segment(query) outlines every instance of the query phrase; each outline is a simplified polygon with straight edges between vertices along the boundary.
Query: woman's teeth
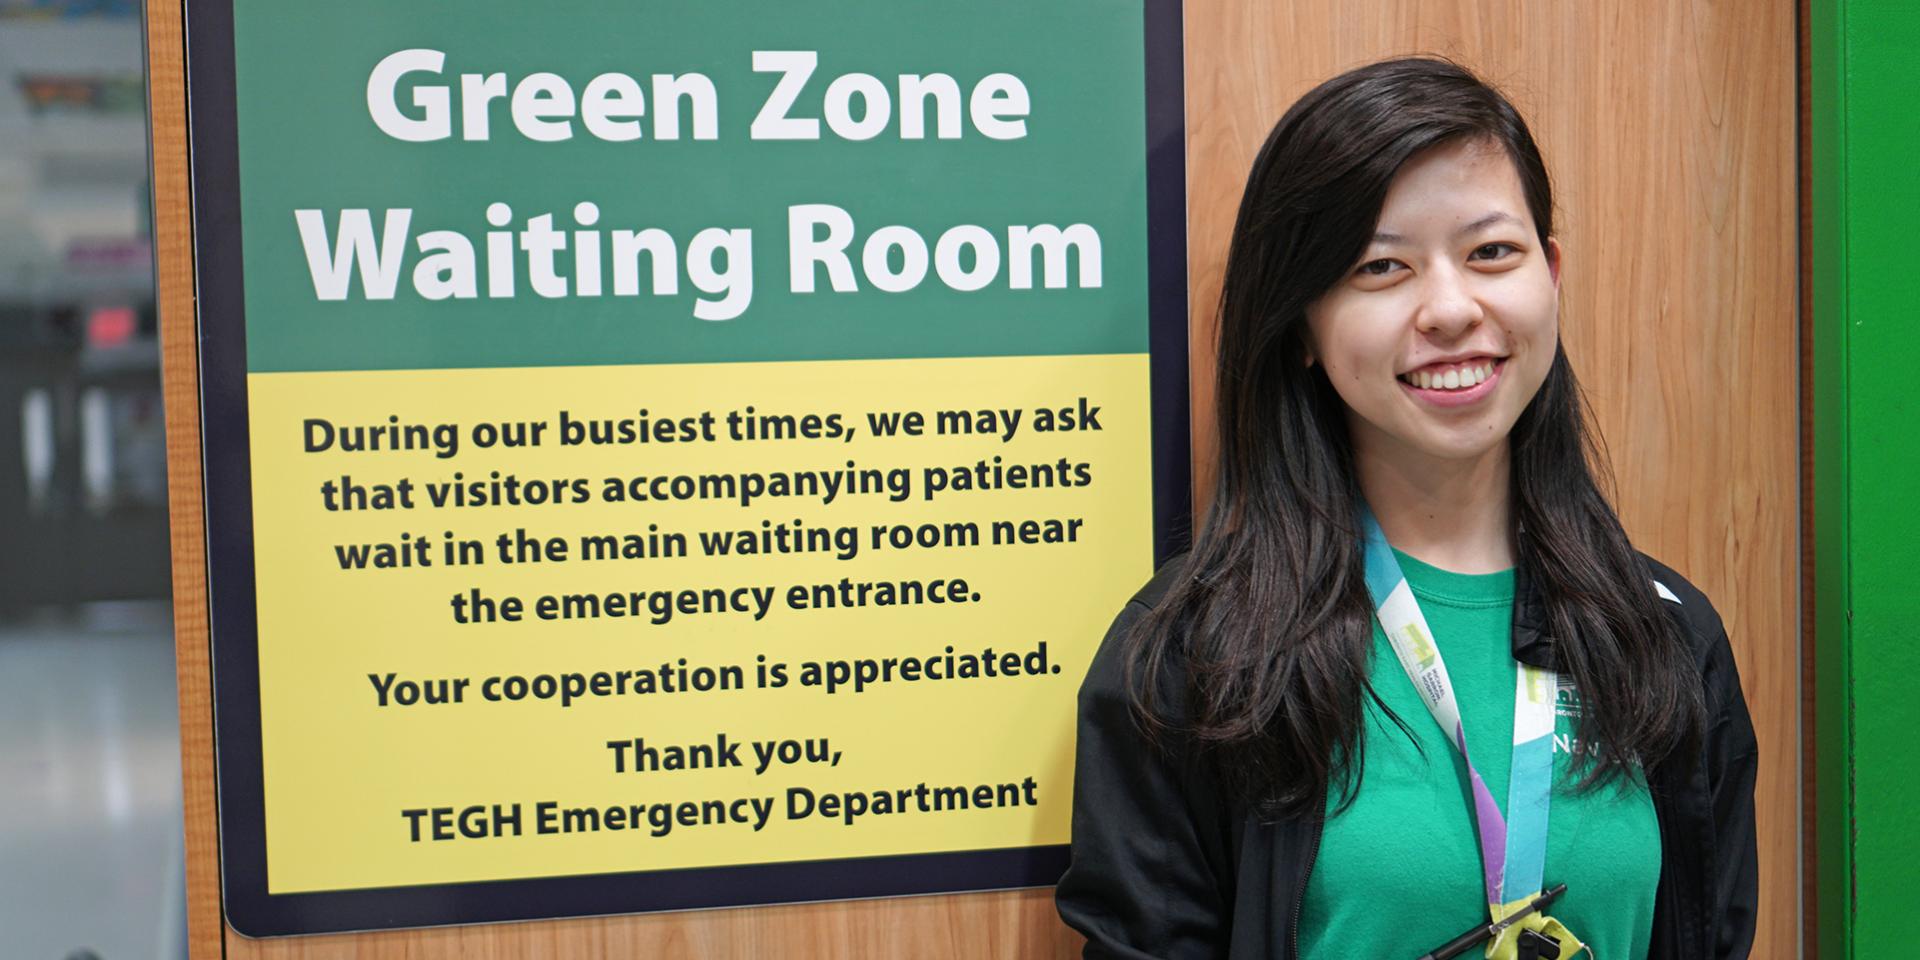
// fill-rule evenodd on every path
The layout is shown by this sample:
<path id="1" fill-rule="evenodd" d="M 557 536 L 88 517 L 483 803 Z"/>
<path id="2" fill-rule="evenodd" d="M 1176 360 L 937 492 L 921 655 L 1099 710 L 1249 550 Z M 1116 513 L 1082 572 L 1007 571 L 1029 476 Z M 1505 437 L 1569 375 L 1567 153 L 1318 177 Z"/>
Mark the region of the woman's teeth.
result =
<path id="1" fill-rule="evenodd" d="M 1494 365 L 1493 361 L 1461 368 L 1449 369 L 1440 374 L 1422 370 L 1402 375 L 1398 378 L 1421 389 L 1433 389 L 1454 390 L 1470 388 L 1490 378 Z"/>

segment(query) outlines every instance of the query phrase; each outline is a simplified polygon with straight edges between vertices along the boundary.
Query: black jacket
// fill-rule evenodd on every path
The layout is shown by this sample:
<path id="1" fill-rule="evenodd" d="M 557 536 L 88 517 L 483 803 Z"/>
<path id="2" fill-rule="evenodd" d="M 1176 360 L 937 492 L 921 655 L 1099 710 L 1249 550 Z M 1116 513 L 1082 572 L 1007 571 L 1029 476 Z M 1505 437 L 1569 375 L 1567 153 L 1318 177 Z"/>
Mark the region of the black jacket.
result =
<path id="1" fill-rule="evenodd" d="M 1203 763 L 1184 753 L 1159 752 L 1145 742 L 1130 712 L 1119 653 L 1120 637 L 1166 592 L 1175 563 L 1170 563 L 1132 599 L 1115 620 L 1080 689 L 1070 868 L 1057 887 L 1057 906 L 1064 921 L 1087 936 L 1086 958 L 1214 958 L 1296 960 L 1298 913 L 1320 839 L 1319 820 L 1261 823 L 1243 804 L 1223 794 Z M 1647 557 L 1651 575 L 1680 600 L 1662 603 L 1691 640 L 1709 716 L 1703 751 L 1695 764 L 1660 764 L 1648 773 L 1664 851 L 1649 954 L 1651 960 L 1699 960 L 1747 957 L 1755 927 L 1757 859 L 1753 797 L 1757 760 L 1755 738 L 1724 627 L 1707 598 L 1671 569 Z M 1543 633 L 1544 613 L 1523 569 L 1516 570 L 1513 645 L 1517 660 L 1553 668 L 1553 640 Z"/>

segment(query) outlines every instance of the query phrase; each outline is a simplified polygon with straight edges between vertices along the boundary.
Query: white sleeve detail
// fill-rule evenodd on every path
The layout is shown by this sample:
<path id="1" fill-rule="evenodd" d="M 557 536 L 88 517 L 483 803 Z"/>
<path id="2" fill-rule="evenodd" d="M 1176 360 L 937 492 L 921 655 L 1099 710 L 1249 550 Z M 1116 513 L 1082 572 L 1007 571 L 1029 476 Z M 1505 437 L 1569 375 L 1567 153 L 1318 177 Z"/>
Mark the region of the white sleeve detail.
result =
<path id="1" fill-rule="evenodd" d="M 1652 581 L 1658 595 L 1662 598 L 1677 604 L 1683 603 L 1669 588 L 1659 581 Z"/>

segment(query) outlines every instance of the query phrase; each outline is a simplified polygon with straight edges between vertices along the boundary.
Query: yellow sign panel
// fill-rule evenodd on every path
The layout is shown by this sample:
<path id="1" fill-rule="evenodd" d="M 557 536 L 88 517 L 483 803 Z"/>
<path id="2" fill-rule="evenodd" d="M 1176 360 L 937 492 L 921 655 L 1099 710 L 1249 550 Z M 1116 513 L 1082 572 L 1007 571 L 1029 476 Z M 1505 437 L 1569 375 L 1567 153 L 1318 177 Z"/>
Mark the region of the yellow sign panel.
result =
<path id="1" fill-rule="evenodd" d="M 1148 574 L 1153 553 L 1147 355 L 249 374 L 248 378 L 267 878 L 269 894 L 1062 844 L 1069 838 L 1074 691 L 1099 640 L 1097 629 Z"/>

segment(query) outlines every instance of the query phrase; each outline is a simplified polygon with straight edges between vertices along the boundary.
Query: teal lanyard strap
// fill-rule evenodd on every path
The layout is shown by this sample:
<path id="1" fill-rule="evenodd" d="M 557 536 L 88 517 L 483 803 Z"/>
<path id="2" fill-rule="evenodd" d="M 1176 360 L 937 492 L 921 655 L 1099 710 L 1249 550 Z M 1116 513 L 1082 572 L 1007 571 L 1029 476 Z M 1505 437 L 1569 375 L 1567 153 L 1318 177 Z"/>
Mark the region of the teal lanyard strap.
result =
<path id="1" fill-rule="evenodd" d="M 1472 808 L 1478 834 L 1488 903 L 1499 916 L 1505 906 L 1534 897 L 1542 888 L 1551 796 L 1552 739 L 1557 682 L 1556 673 L 1516 662 L 1514 726 L 1508 801 L 1504 816 L 1473 762 L 1450 679 L 1431 630 L 1373 513 L 1363 505 L 1366 581 L 1376 607 L 1376 615 L 1405 672 L 1431 714 L 1466 762 L 1472 789 Z"/>

